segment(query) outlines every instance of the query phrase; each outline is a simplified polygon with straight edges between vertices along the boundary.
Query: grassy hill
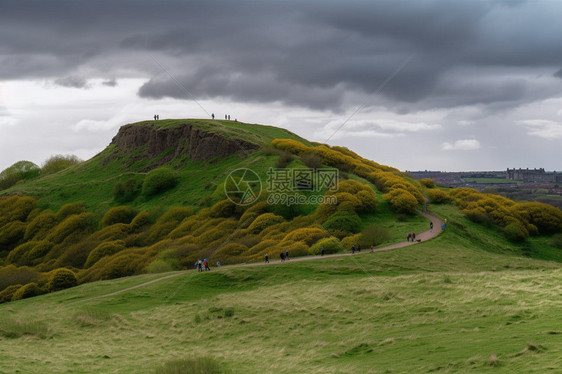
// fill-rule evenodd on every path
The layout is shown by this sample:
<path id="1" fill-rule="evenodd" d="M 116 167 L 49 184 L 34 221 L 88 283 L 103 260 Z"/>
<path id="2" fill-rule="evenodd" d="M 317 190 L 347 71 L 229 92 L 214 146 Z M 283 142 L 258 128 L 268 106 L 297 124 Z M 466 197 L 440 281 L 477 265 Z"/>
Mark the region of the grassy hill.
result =
<path id="1" fill-rule="evenodd" d="M 554 372 L 559 368 L 562 351 L 558 296 L 562 273 L 560 264 L 482 250 L 466 239 L 466 232 L 479 231 L 478 226 L 462 217 L 453 217 L 456 223 L 434 240 L 393 251 L 279 264 L 223 267 L 206 273 L 188 272 L 145 275 L 92 283 L 55 293 L 0 306 L 0 343 L 11 348 L 2 351 L 2 372 L 85 373 L 105 372 L 126 373 L 175 372 L 158 369 L 170 362 L 191 367 L 194 360 L 214 362 L 223 372 L 246 373 L 280 372 L 397 373 L 426 372 Z M 500 236 L 484 231 L 480 238 L 493 247 L 507 246 L 507 242 Z"/>
<path id="2" fill-rule="evenodd" d="M 188 120 L 163 120 L 124 125 L 111 144 L 94 158 L 54 174 L 27 179 L 2 192 L 0 200 L 0 303 L 0 344 L 11 348 L 0 351 L 0 372 L 59 372 L 173 373 L 171 366 L 240 373 L 287 372 L 548 372 L 559 368 L 562 348 L 557 299 L 562 272 L 562 211 L 542 204 L 522 203 L 468 189 L 442 190 L 429 181 L 416 181 L 396 169 L 363 158 L 346 148 L 312 143 L 280 128 L 227 121 Z M 307 201 L 295 206 L 269 199 L 276 194 L 266 190 L 254 204 L 241 205 L 226 198 L 226 175 L 239 168 L 250 168 L 265 183 L 273 168 L 283 172 L 336 169 L 340 177 L 335 192 L 315 179 L 310 181 L 317 189 L 294 188 L 289 193 Z M 446 230 L 433 240 L 384 252 L 316 259 L 322 246 L 330 253 L 347 254 L 353 244 L 383 246 L 404 241 L 406 233 L 426 231 L 429 222 L 416 211 L 425 208 L 448 220 Z M 192 268 L 195 260 L 204 258 L 227 265 L 204 273 L 177 270 Z M 267 252 L 273 260 L 288 249 L 293 259 L 282 264 L 259 265 Z M 309 197 L 335 197 L 334 203 L 322 204 Z"/>
<path id="3" fill-rule="evenodd" d="M 113 206 L 122 205 L 114 200 L 112 192 L 116 183 L 132 179 L 142 183 L 143 178 L 170 150 L 166 150 L 154 157 L 138 157 L 147 146 L 140 143 L 135 151 L 107 161 L 116 149 L 116 145 L 112 143 L 105 149 L 91 159 L 57 173 L 31 180 L 25 180 L 6 190 L 0 191 L 1 195 L 20 194 L 38 197 L 42 206 L 56 211 L 69 202 L 83 201 L 88 210 L 101 213 Z M 136 199 L 126 203 L 139 209 L 149 209 L 157 207 L 164 209 L 174 206 L 187 205 L 198 206 L 206 195 L 210 195 L 218 185 L 222 183 L 230 171 L 242 167 L 251 167 L 263 176 L 268 167 L 274 167 L 278 154 L 265 154 L 257 152 L 243 157 L 235 154 L 224 158 L 201 161 L 190 160 L 187 154 L 165 163 L 179 174 L 179 182 L 174 189 L 155 199 Z M 155 128 L 159 130 L 174 129 L 187 123 L 210 134 L 217 134 L 226 138 L 246 141 L 261 147 L 267 146 L 276 138 L 291 139 L 310 145 L 308 141 L 286 130 L 277 127 L 231 121 L 192 119 L 166 119 L 155 121 L 144 121 L 129 125 L 146 129 Z"/>

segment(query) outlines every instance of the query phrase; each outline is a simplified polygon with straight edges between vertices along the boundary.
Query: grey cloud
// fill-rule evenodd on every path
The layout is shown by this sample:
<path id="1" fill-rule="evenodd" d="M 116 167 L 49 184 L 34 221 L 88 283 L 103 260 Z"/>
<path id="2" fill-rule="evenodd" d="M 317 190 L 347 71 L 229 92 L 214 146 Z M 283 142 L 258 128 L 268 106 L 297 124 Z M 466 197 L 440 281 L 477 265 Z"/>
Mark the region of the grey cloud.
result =
<path id="1" fill-rule="evenodd" d="M 86 89 L 91 87 L 87 80 L 82 77 L 76 76 L 69 76 L 65 77 L 62 77 L 55 80 L 54 79 L 54 84 L 65 87 L 73 88 Z"/>
<path id="2" fill-rule="evenodd" d="M 497 68 L 519 67 L 526 70 L 528 79 L 541 69 L 558 67 L 562 56 L 558 35 L 562 35 L 562 4 L 551 2 L 538 4 L 533 1 L 412 1 L 408 2 L 351 0 L 346 2 L 317 0 L 273 2 L 253 1 L 160 1 L 80 2 L 55 0 L 51 2 L 33 1 L 33 13 L 28 6 L 14 2 L 0 12 L 0 32 L 3 36 L 3 44 L 0 48 L 0 78 L 50 77 L 65 76 L 70 71 L 89 71 L 85 79 L 111 75 L 120 78 L 124 70 L 150 79 L 137 94 L 150 98 L 172 97 L 189 99 L 173 80 L 176 79 L 196 97 L 211 99 L 215 97 L 254 102 L 276 102 L 318 109 L 342 110 L 347 91 L 362 96 L 367 101 L 382 98 L 387 105 L 403 110 L 470 105 L 517 104 L 552 93 L 550 88 L 539 95 L 537 87 L 530 87 L 529 79 L 481 80 L 482 74 Z M 377 89 L 407 57 L 413 54 L 415 58 L 376 96 Z M 152 59 L 156 56 L 175 79 L 170 79 Z M 451 73 L 468 68 L 467 76 L 453 79 Z"/>
<path id="3" fill-rule="evenodd" d="M 556 72 L 554 74 L 555 77 L 562 79 L 562 69 L 561 69 Z"/>
<path id="4" fill-rule="evenodd" d="M 118 85 L 117 80 L 115 79 L 110 79 L 102 82 L 102 85 L 110 87 L 114 87 Z"/>

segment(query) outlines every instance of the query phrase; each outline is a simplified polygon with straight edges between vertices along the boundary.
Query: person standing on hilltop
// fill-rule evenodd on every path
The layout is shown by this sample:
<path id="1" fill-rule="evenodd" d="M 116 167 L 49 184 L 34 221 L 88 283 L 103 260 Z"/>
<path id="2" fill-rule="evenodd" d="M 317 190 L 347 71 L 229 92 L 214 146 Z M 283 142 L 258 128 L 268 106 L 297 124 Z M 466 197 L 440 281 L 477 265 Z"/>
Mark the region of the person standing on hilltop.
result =
<path id="1" fill-rule="evenodd" d="M 211 114 L 213 121 L 215 118 L 215 117 L 214 113 Z"/>

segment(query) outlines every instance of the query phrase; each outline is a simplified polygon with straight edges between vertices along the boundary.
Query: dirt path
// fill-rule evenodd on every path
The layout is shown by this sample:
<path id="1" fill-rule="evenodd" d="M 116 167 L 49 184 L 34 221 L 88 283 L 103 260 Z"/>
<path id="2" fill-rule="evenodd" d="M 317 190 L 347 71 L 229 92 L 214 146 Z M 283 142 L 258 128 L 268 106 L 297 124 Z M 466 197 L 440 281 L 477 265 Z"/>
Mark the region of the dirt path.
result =
<path id="1" fill-rule="evenodd" d="M 419 213 L 433 223 L 433 231 L 428 230 L 415 235 L 421 242 L 434 238 L 442 232 L 441 227 L 442 219 L 436 215 L 429 213 L 420 211 Z M 183 271 L 172 274 L 159 278 L 117 291 L 99 296 L 93 297 L 91 299 L 108 297 L 132 290 L 150 285 L 160 281 L 176 277 L 184 274 L 188 271 Z M 367 254 L 372 252 L 367 248 L 360 252 L 356 252 L 356 254 L 347 253 L 343 253 L 320 256 L 299 257 L 290 260 L 287 262 L 294 262 L 309 261 L 322 259 Z M 406 241 L 374 249 L 374 252 L 380 252 L 417 244 L 420 242 L 411 242 Z M 280 264 L 282 260 L 273 260 L 266 264 L 264 262 L 256 263 L 229 265 L 222 267 L 224 268 L 271 265 Z M 215 271 L 220 270 L 220 268 L 214 268 Z"/>

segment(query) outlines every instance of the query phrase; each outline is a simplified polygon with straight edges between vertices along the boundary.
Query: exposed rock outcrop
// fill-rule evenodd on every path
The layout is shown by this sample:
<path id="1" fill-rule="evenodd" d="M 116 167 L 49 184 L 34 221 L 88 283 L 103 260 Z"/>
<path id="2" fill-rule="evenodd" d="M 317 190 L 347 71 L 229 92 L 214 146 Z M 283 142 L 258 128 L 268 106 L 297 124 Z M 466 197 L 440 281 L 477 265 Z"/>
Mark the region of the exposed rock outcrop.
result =
<path id="1" fill-rule="evenodd" d="M 146 158 L 151 159 L 161 156 L 156 164 L 151 167 L 155 167 L 178 157 L 184 158 L 187 154 L 191 161 L 205 161 L 217 157 L 223 157 L 238 153 L 247 153 L 259 148 L 258 145 L 242 140 L 225 137 L 219 134 L 205 131 L 189 123 L 167 128 L 162 128 L 149 124 L 145 125 L 131 124 L 122 126 L 112 142 L 116 147 L 115 151 L 106 161 L 122 154 L 131 154 L 138 152 L 133 159 Z"/>

